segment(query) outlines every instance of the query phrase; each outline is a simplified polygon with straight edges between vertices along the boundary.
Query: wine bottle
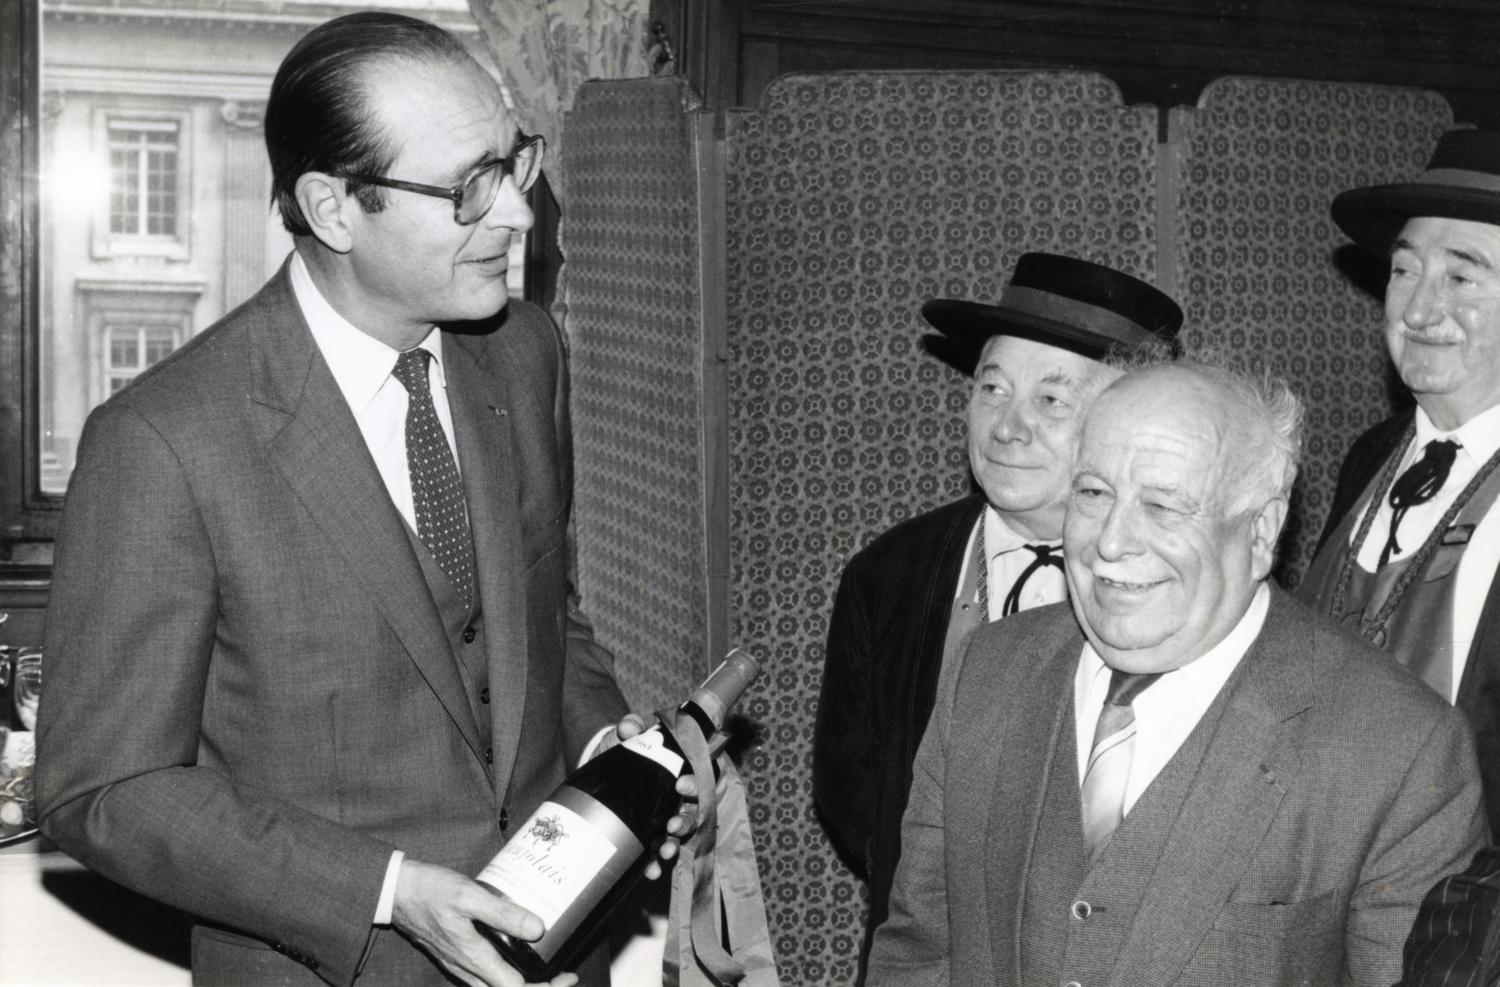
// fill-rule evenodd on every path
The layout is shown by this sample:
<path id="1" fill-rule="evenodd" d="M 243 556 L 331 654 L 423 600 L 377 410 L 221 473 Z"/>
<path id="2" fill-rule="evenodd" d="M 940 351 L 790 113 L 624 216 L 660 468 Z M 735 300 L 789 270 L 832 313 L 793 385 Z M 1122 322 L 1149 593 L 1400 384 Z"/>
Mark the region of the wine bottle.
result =
<path id="1" fill-rule="evenodd" d="M 592 758 L 577 770 L 528 818 L 477 878 L 540 917 L 547 929 L 541 939 L 529 942 L 491 930 L 490 937 L 507 961 L 531 981 L 549 980 L 578 958 L 618 902 L 635 883 L 665 837 L 665 825 L 679 807 L 676 779 L 691 770 L 675 739 L 656 725 Z M 729 709 L 761 669 L 756 658 L 736 647 L 678 709 L 709 739 L 723 727 Z"/>

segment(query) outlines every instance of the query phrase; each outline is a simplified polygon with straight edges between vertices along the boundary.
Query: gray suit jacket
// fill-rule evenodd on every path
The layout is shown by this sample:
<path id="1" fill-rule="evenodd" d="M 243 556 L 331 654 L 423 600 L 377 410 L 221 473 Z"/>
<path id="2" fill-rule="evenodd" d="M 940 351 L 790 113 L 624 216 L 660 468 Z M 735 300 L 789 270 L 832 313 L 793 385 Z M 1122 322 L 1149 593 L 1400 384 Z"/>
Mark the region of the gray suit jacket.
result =
<path id="1" fill-rule="evenodd" d="M 104 875 L 201 917 L 194 936 L 194 973 L 204 979 L 352 981 L 370 948 L 361 983 L 440 982 L 438 968 L 393 930 L 371 934 L 370 923 L 392 849 L 473 875 L 566 772 L 590 735 L 625 712 L 608 653 L 597 647 L 571 596 L 569 419 L 562 347 L 555 325 L 536 308 L 512 301 L 499 328 L 480 335 L 443 334 L 444 364 L 474 544 L 486 643 L 489 750 L 413 547 L 348 408 L 299 313 L 284 268 L 260 293 L 94 412 L 86 428 L 63 514 L 45 642 L 48 684 L 40 713 L 37 785 L 45 835 Z"/>
<path id="2" fill-rule="evenodd" d="M 1150 786 L 1125 824 L 1165 834 L 1155 855 L 1144 861 L 1111 846 L 1085 879 L 1095 890 L 1092 921 L 1060 908 L 1054 929 L 1068 942 L 1064 961 L 1106 971 L 1110 985 L 1391 985 L 1400 975 L 1402 945 L 1422 897 L 1436 879 L 1463 866 L 1485 839 L 1477 764 L 1463 717 L 1386 657 L 1273 589 L 1272 605 L 1261 634 L 1220 695 L 1201 763 L 1190 767 L 1182 799 L 1152 799 Z M 1072 679 L 1084 640 L 1068 606 L 1027 611 L 981 629 L 972 642 L 954 691 L 940 699 L 918 754 L 889 921 L 876 932 L 870 985 L 1017 984 L 1023 952 L 1035 946 L 1021 935 L 1042 796 L 1051 772 L 1062 772 L 1075 789 Z M 1131 915 L 1100 956 L 1092 938 L 1102 912 Z M 1171 816 L 1143 818 L 1159 805 L 1173 805 Z"/>

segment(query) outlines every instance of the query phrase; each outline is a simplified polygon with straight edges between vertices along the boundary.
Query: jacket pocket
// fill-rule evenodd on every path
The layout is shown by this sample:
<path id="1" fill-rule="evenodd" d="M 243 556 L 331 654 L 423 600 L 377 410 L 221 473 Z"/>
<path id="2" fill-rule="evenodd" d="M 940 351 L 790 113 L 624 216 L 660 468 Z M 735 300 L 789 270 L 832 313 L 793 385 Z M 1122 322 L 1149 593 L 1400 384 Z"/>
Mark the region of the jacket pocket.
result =
<path id="1" fill-rule="evenodd" d="M 1340 890 L 1335 889 L 1313 898 L 1290 902 L 1227 902 L 1214 922 L 1214 930 L 1236 935 L 1282 939 L 1289 937 L 1317 936 L 1330 929 L 1341 929 L 1343 925 L 1343 909 Z"/>
<path id="2" fill-rule="evenodd" d="M 1187 985 L 1213 984 L 1217 987 L 1331 987 L 1342 982 L 1345 962 L 1344 926 L 1346 905 L 1338 889 L 1310 899 L 1288 902 L 1227 902 L 1216 917 L 1210 931 L 1177 983 Z"/>

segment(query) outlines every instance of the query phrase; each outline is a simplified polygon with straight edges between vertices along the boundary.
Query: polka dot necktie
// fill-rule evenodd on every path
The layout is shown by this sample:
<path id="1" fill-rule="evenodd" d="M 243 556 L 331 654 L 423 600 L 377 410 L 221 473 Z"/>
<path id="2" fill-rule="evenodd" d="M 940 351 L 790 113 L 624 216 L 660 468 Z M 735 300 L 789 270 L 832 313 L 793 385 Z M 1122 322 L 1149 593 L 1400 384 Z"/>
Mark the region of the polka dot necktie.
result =
<path id="1" fill-rule="evenodd" d="M 432 355 L 426 350 L 418 348 L 401 353 L 392 374 L 409 394 L 405 433 L 410 479 L 419 536 L 457 589 L 467 605 L 472 599 L 473 552 L 460 479 L 453 454 L 437 416 L 430 391 L 427 364 Z"/>

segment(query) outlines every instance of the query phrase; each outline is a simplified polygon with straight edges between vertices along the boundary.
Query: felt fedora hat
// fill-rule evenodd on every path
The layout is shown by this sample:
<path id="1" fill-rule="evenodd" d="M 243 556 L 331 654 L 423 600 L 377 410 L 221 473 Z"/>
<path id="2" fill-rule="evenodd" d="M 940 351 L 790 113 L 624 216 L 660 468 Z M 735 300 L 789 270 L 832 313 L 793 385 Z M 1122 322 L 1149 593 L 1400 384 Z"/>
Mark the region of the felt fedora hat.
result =
<path id="1" fill-rule="evenodd" d="M 1500 225 L 1500 131 L 1461 129 L 1448 131 L 1439 140 L 1426 170 L 1412 182 L 1359 188 L 1343 192 L 1334 198 L 1330 211 L 1335 222 L 1354 242 L 1376 253 L 1386 252 L 1408 219 L 1417 216 L 1445 217 Z"/>
<path id="2" fill-rule="evenodd" d="M 1136 349 L 1151 343 L 1172 345 L 1184 319 L 1181 309 L 1169 296 L 1142 280 L 1101 265 L 1071 257 L 1046 253 L 1022 254 L 996 305 L 956 299 L 933 299 L 922 305 L 922 316 L 958 348 L 962 356 L 954 365 L 972 371 L 987 340 L 994 335 L 1011 335 L 1042 342 L 1095 358 L 1115 349 Z"/>

